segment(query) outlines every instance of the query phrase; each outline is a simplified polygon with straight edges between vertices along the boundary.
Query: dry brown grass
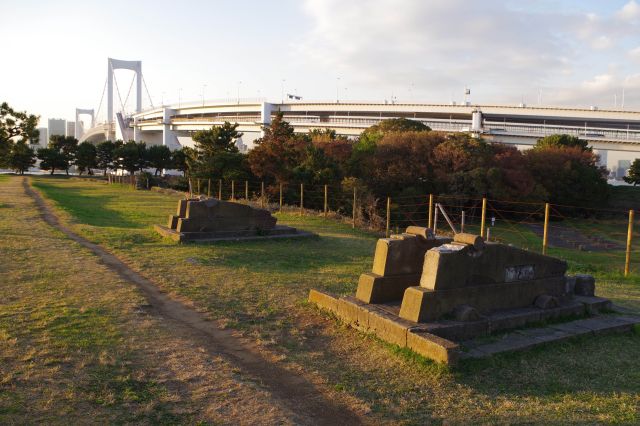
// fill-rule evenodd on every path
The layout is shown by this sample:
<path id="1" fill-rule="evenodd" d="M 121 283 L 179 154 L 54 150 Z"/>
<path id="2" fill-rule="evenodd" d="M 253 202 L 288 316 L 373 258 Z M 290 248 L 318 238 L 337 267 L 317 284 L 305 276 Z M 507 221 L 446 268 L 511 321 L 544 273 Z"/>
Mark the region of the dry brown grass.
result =
<path id="1" fill-rule="evenodd" d="M 258 424 L 291 423 L 293 416 L 267 393 L 219 357 L 212 357 L 189 339 L 188 334 L 170 322 L 155 316 L 137 290 L 97 261 L 95 257 L 42 222 L 31 199 L 24 195 L 20 179 L 16 177 L 0 184 L 0 322 L 0 424 L 75 424 L 120 423 L 162 424 L 191 423 Z"/>

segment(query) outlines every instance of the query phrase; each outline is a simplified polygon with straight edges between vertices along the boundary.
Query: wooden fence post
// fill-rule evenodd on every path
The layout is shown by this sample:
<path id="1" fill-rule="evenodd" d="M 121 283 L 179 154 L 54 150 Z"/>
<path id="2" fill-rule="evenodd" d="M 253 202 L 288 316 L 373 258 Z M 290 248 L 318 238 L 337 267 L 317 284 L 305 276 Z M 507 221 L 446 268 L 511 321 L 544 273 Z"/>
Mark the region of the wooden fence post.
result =
<path id="1" fill-rule="evenodd" d="M 219 179 L 218 197 L 219 200 L 222 200 L 222 179 Z"/>
<path id="2" fill-rule="evenodd" d="M 630 272 L 630 262 L 632 242 L 633 232 L 634 210 L 629 210 L 629 217 L 627 237 L 626 253 L 625 262 L 624 276 L 627 277 Z"/>
<path id="3" fill-rule="evenodd" d="M 282 212 L 283 200 L 283 185 L 281 182 L 279 185 L 279 211 Z"/>
<path id="4" fill-rule="evenodd" d="M 211 198 L 211 180 L 209 177 L 208 182 L 207 197 L 210 198 Z"/>
<path id="5" fill-rule="evenodd" d="M 542 255 L 546 255 L 547 251 L 548 241 L 548 229 L 549 219 L 550 207 L 549 203 L 545 203 L 545 215 L 544 219 L 543 236 L 543 242 Z"/>
<path id="6" fill-rule="evenodd" d="M 480 236 L 484 238 L 485 236 L 485 229 L 486 213 L 487 201 L 486 197 L 483 197 L 482 202 L 481 222 L 480 227 Z"/>
<path id="7" fill-rule="evenodd" d="M 391 198 L 389 197 L 387 198 L 386 215 L 386 230 L 385 234 L 386 238 L 388 238 L 390 234 L 390 212 Z"/>
<path id="8" fill-rule="evenodd" d="M 301 182 L 300 187 L 300 214 L 303 215 L 304 203 L 304 186 Z"/>
<path id="9" fill-rule="evenodd" d="M 324 217 L 327 218 L 328 206 L 328 185 L 325 184 L 324 187 Z"/>
<path id="10" fill-rule="evenodd" d="M 352 228 L 355 229 L 356 223 L 356 188 L 354 185 L 353 194 L 353 199 L 352 216 L 353 214 L 352 223 Z"/>
<path id="11" fill-rule="evenodd" d="M 233 201 L 235 198 L 235 180 L 232 180 L 231 183 L 231 200 Z"/>
<path id="12" fill-rule="evenodd" d="M 249 184 L 247 179 L 245 182 L 245 198 L 248 203 L 249 200 Z"/>
<path id="13" fill-rule="evenodd" d="M 429 196 L 429 200 L 428 223 L 428 228 L 432 229 L 433 227 L 433 203 L 434 199 L 433 194 L 430 194 Z"/>

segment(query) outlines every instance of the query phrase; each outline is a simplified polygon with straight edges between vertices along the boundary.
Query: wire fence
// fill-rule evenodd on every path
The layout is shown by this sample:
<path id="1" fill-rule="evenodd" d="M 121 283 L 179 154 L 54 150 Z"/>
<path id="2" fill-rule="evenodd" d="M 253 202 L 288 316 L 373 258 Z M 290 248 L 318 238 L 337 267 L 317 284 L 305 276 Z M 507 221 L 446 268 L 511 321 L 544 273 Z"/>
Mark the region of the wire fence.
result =
<path id="1" fill-rule="evenodd" d="M 316 217 L 327 220 L 316 221 L 313 225 L 318 232 L 332 232 L 337 222 L 349 223 L 352 227 L 370 231 L 382 236 L 401 233 L 409 226 L 431 227 L 437 234 L 446 235 L 463 232 L 481 235 L 487 240 L 508 244 L 525 249 L 551 255 L 568 261 L 571 268 L 585 272 L 599 272 L 628 275 L 633 271 L 640 272 L 640 251 L 632 245 L 640 235 L 640 228 L 634 226 L 636 211 L 585 207 L 557 204 L 501 200 L 461 195 L 442 195 L 430 194 L 377 197 L 356 183 L 327 185 L 283 184 L 244 180 L 230 181 L 203 179 L 191 179 L 190 183 L 190 196 L 204 196 L 246 203 L 288 215 L 282 220 L 296 222 L 296 216 Z M 109 182 L 148 188 L 148 183 L 129 176 L 111 176 Z"/>

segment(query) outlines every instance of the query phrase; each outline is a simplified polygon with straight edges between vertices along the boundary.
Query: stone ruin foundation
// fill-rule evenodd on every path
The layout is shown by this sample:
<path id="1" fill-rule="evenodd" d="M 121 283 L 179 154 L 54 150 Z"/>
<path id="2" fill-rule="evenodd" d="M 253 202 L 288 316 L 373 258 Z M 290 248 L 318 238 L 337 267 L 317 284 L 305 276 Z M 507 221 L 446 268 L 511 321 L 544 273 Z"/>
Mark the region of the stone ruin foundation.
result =
<path id="1" fill-rule="evenodd" d="M 299 230 L 295 228 L 276 224 L 277 220 L 268 210 L 255 208 L 246 204 L 224 201 L 212 198 L 192 198 L 179 200 L 176 215 L 169 215 L 168 226 L 155 225 L 156 231 L 177 241 L 182 242 L 197 241 L 204 242 L 227 241 L 304 237 L 315 235 L 309 232 Z"/>
<path id="2" fill-rule="evenodd" d="M 405 233 L 377 240 L 372 272 L 360 275 L 356 295 L 339 298 L 322 291 L 311 290 L 309 300 L 321 308 L 332 312 L 345 322 L 363 331 L 374 333 L 383 340 L 407 348 L 436 361 L 453 364 L 462 358 L 479 358 L 502 352 L 527 349 L 545 343 L 591 334 L 629 331 L 640 322 L 640 317 L 632 315 L 615 306 L 607 299 L 595 296 L 595 279 L 587 275 L 567 276 L 565 261 L 502 244 L 485 242 L 481 237 L 469 234 L 457 234 L 452 238 L 436 236 L 428 228 L 408 227 Z"/>

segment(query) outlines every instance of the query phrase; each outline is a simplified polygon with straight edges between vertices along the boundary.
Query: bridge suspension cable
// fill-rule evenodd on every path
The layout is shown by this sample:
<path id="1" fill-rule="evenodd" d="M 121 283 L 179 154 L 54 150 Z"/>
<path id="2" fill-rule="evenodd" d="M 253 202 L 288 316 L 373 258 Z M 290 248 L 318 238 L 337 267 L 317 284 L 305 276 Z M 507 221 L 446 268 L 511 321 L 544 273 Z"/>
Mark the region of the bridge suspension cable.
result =
<path id="1" fill-rule="evenodd" d="M 127 95 L 125 99 L 124 104 L 126 107 L 132 88 L 136 77 L 135 73 L 132 78 L 131 82 Z"/>
<path id="2" fill-rule="evenodd" d="M 144 75 L 142 75 L 142 79 L 147 95 L 148 96 L 151 108 L 154 108 L 152 99 L 150 95 L 150 93 L 146 84 L 146 82 L 144 78 Z"/>
<path id="3" fill-rule="evenodd" d="M 105 92 L 106 91 L 108 76 L 105 80 L 104 86 L 103 87 L 103 91 L 100 100 L 96 115 L 95 114 L 95 118 L 97 121 L 100 113 L 104 98 Z"/>

